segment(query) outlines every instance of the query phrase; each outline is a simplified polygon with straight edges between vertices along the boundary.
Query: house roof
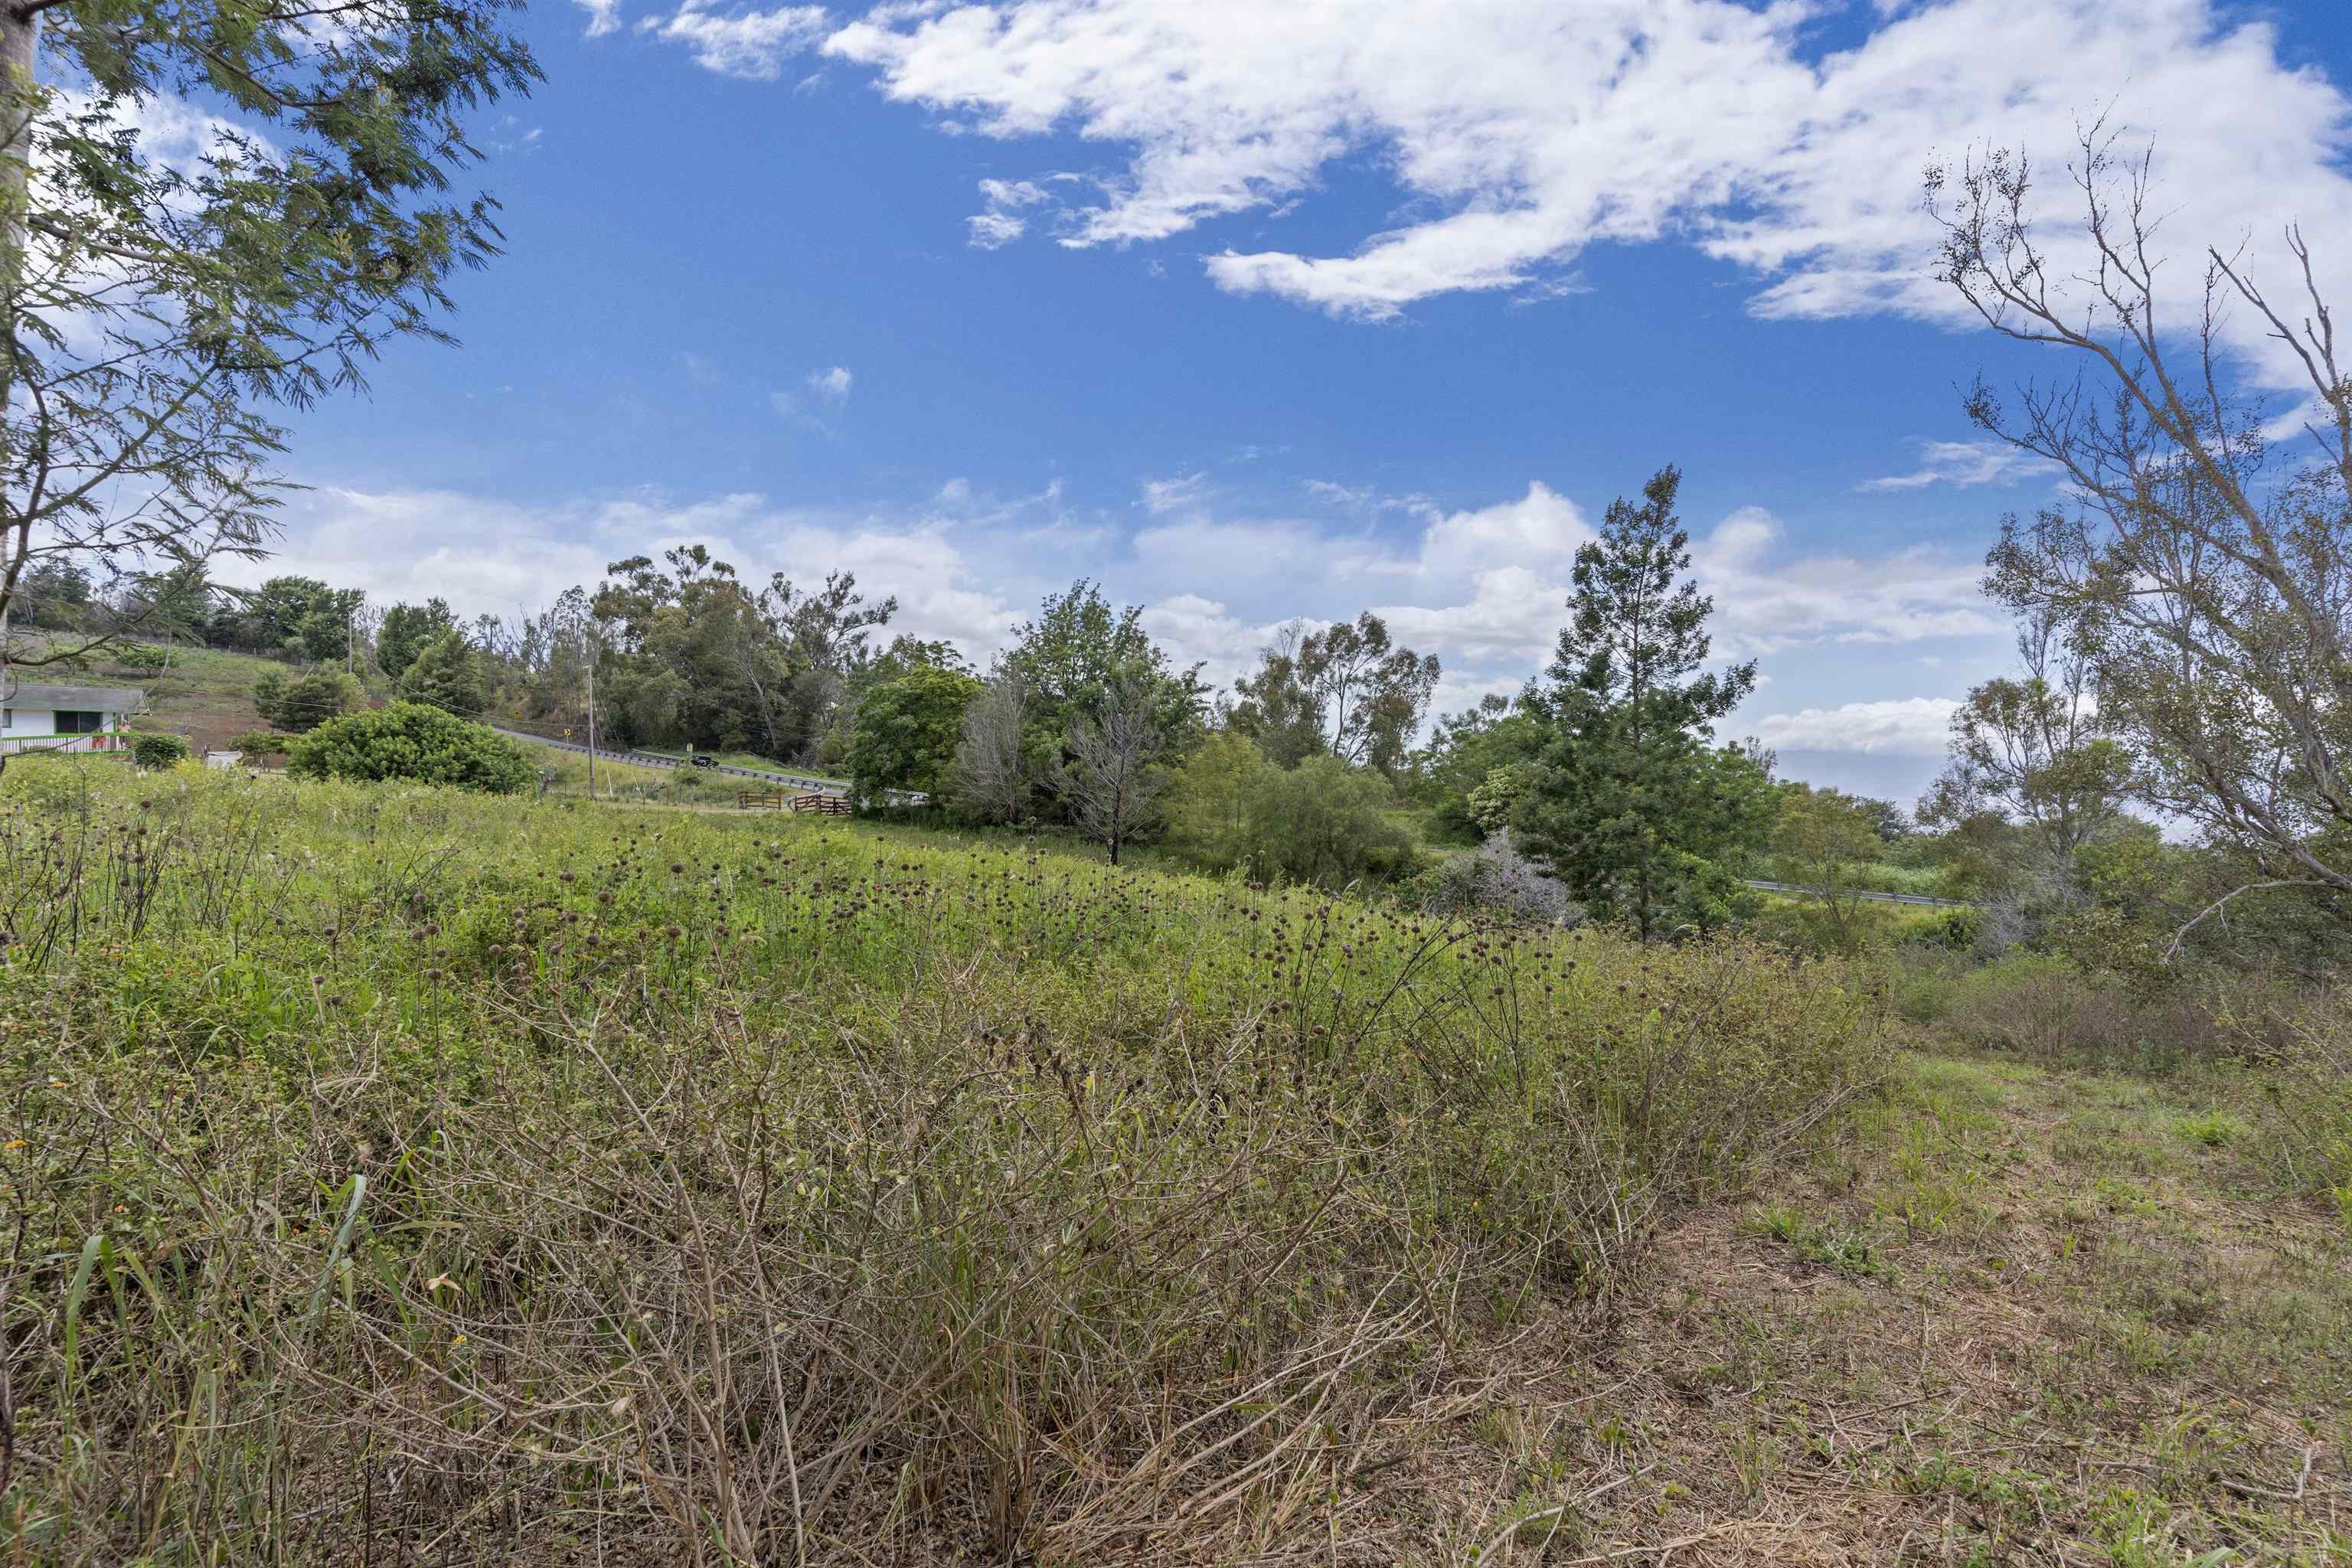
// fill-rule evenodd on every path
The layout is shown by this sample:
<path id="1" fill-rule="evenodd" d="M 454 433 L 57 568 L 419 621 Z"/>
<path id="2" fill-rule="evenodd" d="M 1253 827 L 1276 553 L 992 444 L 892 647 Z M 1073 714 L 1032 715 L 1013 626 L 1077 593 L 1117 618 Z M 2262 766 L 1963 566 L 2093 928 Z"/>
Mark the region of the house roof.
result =
<path id="1" fill-rule="evenodd" d="M 96 710 L 121 713 L 133 713 L 145 708 L 145 694 L 139 689 L 88 687 L 23 682 L 0 689 L 7 707 L 37 710 Z"/>

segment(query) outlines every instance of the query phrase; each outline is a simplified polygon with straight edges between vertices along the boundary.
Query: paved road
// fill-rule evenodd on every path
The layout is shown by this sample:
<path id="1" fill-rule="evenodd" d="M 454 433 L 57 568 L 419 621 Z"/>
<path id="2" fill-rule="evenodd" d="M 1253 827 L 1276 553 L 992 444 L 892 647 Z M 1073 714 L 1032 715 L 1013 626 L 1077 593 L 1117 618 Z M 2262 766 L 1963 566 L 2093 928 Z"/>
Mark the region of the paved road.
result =
<path id="1" fill-rule="evenodd" d="M 697 771 L 735 775 L 788 785 L 803 792 L 845 796 L 848 792 L 839 783 L 782 772 L 746 768 L 727 764 L 716 764 Z M 690 765 L 682 758 L 665 754 L 634 751 L 616 752 L 598 747 L 593 755 L 599 760 L 641 766 L 677 768 Z M 586 745 L 547 737 L 491 723 L 492 730 L 520 741 L 557 748 L 585 755 L 591 751 Z M 911 798 L 918 803 L 928 797 L 914 795 Z"/>
<path id="2" fill-rule="evenodd" d="M 1853 890 L 1848 896 L 1863 900 L 1941 908 L 1972 908 L 1967 901 L 1904 893 Z M 1745 879 L 1745 885 L 1759 889 L 1787 894 L 1818 896 L 1818 889 L 1795 885 L 1759 879 Z"/>

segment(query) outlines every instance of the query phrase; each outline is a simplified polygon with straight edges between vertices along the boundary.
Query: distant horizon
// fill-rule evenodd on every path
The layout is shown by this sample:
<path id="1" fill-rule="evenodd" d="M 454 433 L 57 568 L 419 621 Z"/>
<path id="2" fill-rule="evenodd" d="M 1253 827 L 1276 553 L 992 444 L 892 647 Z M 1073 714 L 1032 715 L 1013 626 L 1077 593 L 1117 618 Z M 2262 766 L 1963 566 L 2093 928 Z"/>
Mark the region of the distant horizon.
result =
<path id="1" fill-rule="evenodd" d="M 893 629 L 953 640 L 982 663 L 1043 595 L 1087 575 L 1224 686 L 1279 624 L 1380 610 L 1402 641 L 1444 661 L 1433 710 L 1453 711 L 1540 670 L 1564 614 L 1570 559 L 1611 503 L 1675 462 L 1720 657 L 1759 658 L 1765 681 L 1721 732 L 1762 737 L 1792 775 L 1910 801 L 1936 772 L 1952 705 L 2012 662 L 2008 618 L 1977 587 L 2000 517 L 2063 500 L 2048 468 L 1970 428 L 1959 388 L 2074 368 L 1985 331 L 1931 276 L 1935 225 L 1920 209 L 1925 167 L 2005 145 L 2033 153 L 2053 237 L 2074 216 L 2063 171 L 2081 117 L 2103 115 L 2126 149 L 2149 145 L 2180 285 L 2210 241 L 2279 279 L 2281 224 L 2303 223 L 2330 285 L 2352 276 L 2352 8 L 2203 0 L 1875 0 L 1769 13 L 1719 0 L 1589 6 L 1565 26 L 1549 0 L 1493 0 L 1444 12 L 1400 0 L 1244 14 L 1155 0 L 719 10 L 586 0 L 525 16 L 547 81 L 478 127 L 508 253 L 455 284 L 461 349 L 392 344 L 366 397 L 330 399 L 292 421 L 285 537 L 234 580 L 298 572 L 366 589 L 379 605 L 439 595 L 466 614 L 533 612 L 614 559 L 701 542 L 755 577 L 846 571 L 904 605 Z M 2242 319 L 2225 331 L 2246 386 L 2285 386 L 2273 348 Z"/>

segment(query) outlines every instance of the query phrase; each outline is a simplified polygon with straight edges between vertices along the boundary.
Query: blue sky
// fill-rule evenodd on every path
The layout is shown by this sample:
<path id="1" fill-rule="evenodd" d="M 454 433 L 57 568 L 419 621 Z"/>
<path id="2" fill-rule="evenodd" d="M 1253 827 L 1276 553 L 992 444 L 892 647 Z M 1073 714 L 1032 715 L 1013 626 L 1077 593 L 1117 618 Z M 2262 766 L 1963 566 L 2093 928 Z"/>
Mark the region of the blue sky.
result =
<path id="1" fill-rule="evenodd" d="M 1933 773 L 1949 701 L 2008 662 L 2002 618 L 1976 597 L 1977 563 L 2002 513 L 2052 500 L 2050 478 L 1972 441 L 1956 388 L 1973 374 L 2068 370 L 1967 326 L 1927 274 L 1932 232 L 1916 210 L 1921 167 L 1989 141 L 2027 145 L 2056 174 L 2081 111 L 2154 142 L 2182 279 L 2208 239 L 2274 258 L 2279 225 L 2301 218 L 2336 277 L 2351 275 L 2352 7 L 2176 0 L 1902 0 L 1739 5 L 1727 0 L 1015 0 L 997 5 L 751 6 L 603 0 L 535 7 L 524 19 L 548 81 L 483 124 L 481 184 L 502 199 L 509 254 L 458 285 L 460 349 L 395 347 L 365 397 L 323 405 L 297 422 L 289 469 L 304 482 L 277 563 L 401 599 L 438 592 L 468 611 L 530 611 L 617 557 L 699 539 L 757 575 L 846 569 L 904 603 L 900 625 L 986 655 L 1042 594 L 1083 573 L 1135 604 L 1177 650 L 1228 679 L 1279 622 L 1374 608 L 1446 666 L 1445 705 L 1517 684 L 1545 660 L 1576 542 L 1611 500 L 1675 461 L 1724 653 L 1759 658 L 1768 681 L 1731 726 L 1780 746 L 1790 772 L 1908 797 Z M 2284 386 L 2261 339 L 2239 326 L 2243 376 Z"/>

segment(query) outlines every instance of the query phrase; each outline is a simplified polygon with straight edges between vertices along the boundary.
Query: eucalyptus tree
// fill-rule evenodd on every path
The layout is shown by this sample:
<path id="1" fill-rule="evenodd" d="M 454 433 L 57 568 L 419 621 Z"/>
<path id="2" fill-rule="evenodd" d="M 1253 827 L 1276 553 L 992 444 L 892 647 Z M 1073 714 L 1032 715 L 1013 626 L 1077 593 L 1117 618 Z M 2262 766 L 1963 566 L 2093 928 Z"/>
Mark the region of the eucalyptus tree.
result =
<path id="1" fill-rule="evenodd" d="M 2098 695 L 2098 722 L 2129 752 L 2129 792 L 2239 854 L 2250 868 L 2241 884 L 2188 922 L 2256 888 L 2297 886 L 2352 921 L 2352 367 L 2343 360 L 2317 261 L 2298 228 L 2284 229 L 2287 289 L 2274 296 L 2256 276 L 2243 247 L 2194 247 L 2188 289 L 2169 289 L 2149 156 L 2124 157 L 2096 123 L 2084 131 L 2070 172 L 2078 219 L 2050 238 L 2033 218 L 2032 163 L 2005 150 L 1928 173 L 1927 205 L 1944 224 L 1941 278 L 1997 331 L 2064 354 L 2080 373 L 2003 396 L 1979 379 L 1965 406 L 1979 427 L 2052 467 L 2069 496 L 2030 520 L 2008 519 L 1989 560 L 1988 590 L 2023 616 L 2047 620 L 2081 660 Z M 2253 386 L 2229 318 L 2244 315 L 2267 340 L 2271 366 L 2294 382 L 2291 405 Z"/>

